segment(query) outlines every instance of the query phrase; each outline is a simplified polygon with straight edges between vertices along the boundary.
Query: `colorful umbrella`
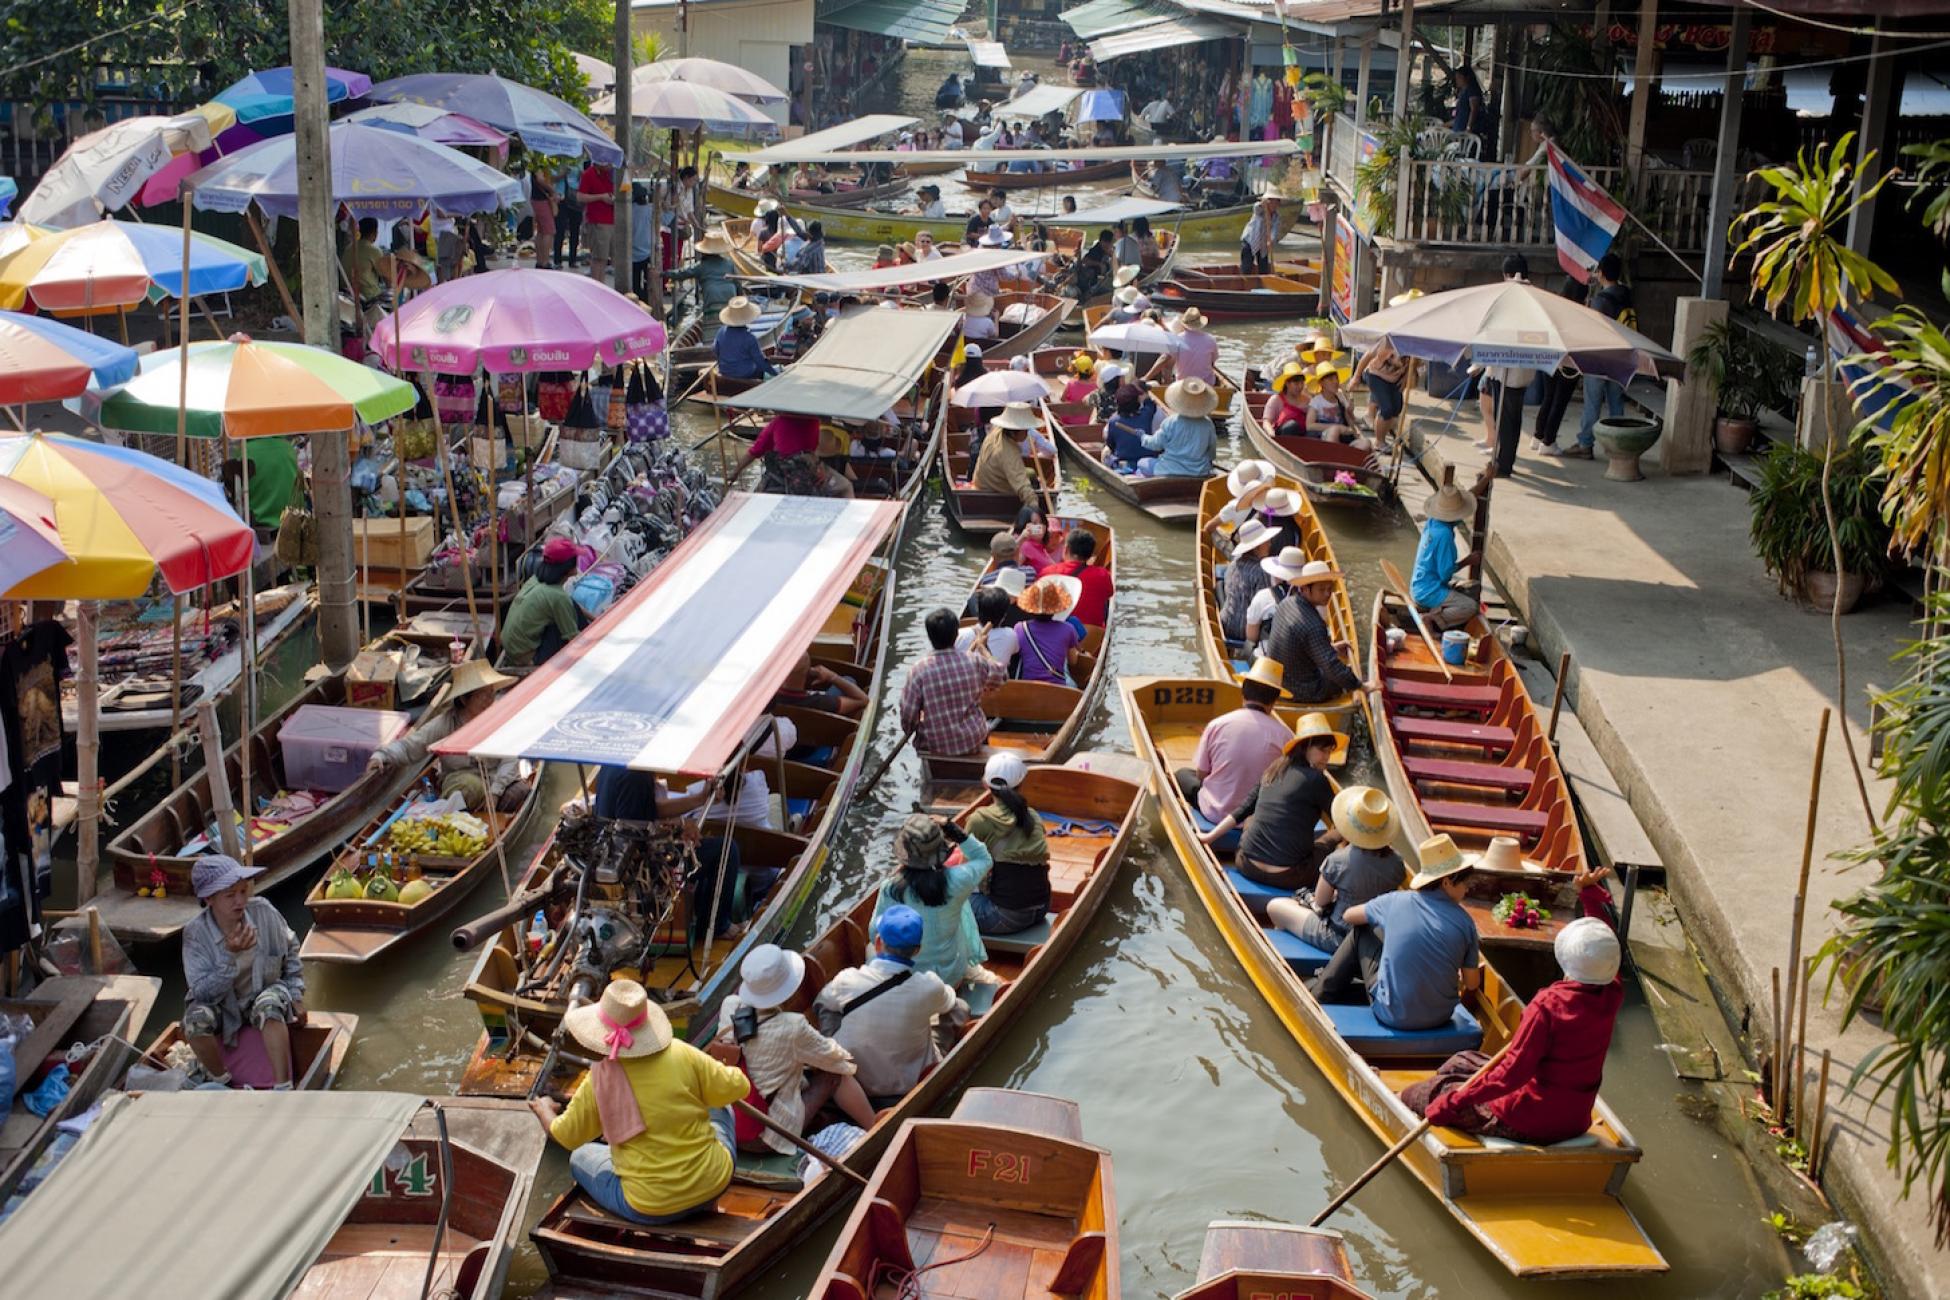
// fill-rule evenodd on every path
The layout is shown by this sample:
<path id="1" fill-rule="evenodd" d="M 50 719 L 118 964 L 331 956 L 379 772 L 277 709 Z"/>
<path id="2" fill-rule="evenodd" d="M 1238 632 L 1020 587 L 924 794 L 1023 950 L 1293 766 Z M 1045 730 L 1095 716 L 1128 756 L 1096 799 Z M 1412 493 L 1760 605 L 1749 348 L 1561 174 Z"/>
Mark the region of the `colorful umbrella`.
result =
<path id="1" fill-rule="evenodd" d="M 478 147 L 504 150 L 510 138 L 506 134 L 463 115 L 419 104 L 394 103 L 371 106 L 348 115 L 347 121 L 413 135 L 453 148 Z"/>
<path id="2" fill-rule="evenodd" d="M 1183 346 L 1183 336 L 1153 322 L 1140 320 L 1101 326 L 1088 334 L 1089 343 L 1123 352 L 1144 353 L 1177 353 Z"/>
<path id="3" fill-rule="evenodd" d="M 103 386 L 124 383 L 136 374 L 138 357 L 133 349 L 47 318 L 0 311 L 0 404 L 14 405 L 73 397 L 83 392 L 91 382 Z"/>
<path id="4" fill-rule="evenodd" d="M 416 216 L 430 204 L 445 212 L 462 215 L 515 206 L 525 193 L 520 182 L 475 159 L 443 145 L 395 130 L 341 121 L 328 129 L 333 199 L 360 217 L 396 218 Z M 241 213 L 253 203 L 271 215 L 296 217 L 299 187 L 295 136 L 280 136 L 249 147 L 202 168 L 188 179 L 197 209 Z"/>
<path id="5" fill-rule="evenodd" d="M 351 429 L 358 420 L 373 424 L 411 410 L 418 399 L 412 384 L 328 351 L 296 343 L 256 341 L 239 334 L 228 340 L 191 343 L 188 352 L 186 433 L 195 437 L 297 435 Z M 173 347 L 141 358 L 140 374 L 119 386 L 88 392 L 76 406 L 98 427 L 132 433 L 172 434 L 176 431 L 183 352 Z"/>
<path id="6" fill-rule="evenodd" d="M 12 177 L 0 176 L 0 217 L 4 217 L 8 214 L 13 200 L 18 192 L 18 186 Z"/>
<path id="7" fill-rule="evenodd" d="M 232 108 L 239 123 L 256 127 L 262 137 L 289 132 L 293 113 L 294 70 L 287 65 L 251 73 L 216 94 L 215 100 Z M 334 104 L 364 96 L 372 87 L 371 79 L 366 74 L 327 67 L 325 73 L 327 104 Z"/>
<path id="8" fill-rule="evenodd" d="M 71 558 L 60 537 L 55 521 L 55 504 L 49 497 L 23 484 L 0 477 L 0 590 L 7 590 Z"/>
<path id="9" fill-rule="evenodd" d="M 159 573 L 171 592 L 181 594 L 240 572 L 251 563 L 255 539 L 215 483 L 135 449 L 110 447 L 58 433 L 0 435 L 0 474 L 51 499 L 60 540 L 73 562 L 40 572 L 4 592 L 8 599 L 129 599 L 143 594 Z"/>
<path id="10" fill-rule="evenodd" d="M 490 74 L 423 73 L 393 79 L 374 86 L 368 97 L 375 102 L 414 102 L 459 113 L 520 137 L 531 152 L 568 158 L 585 154 L 598 163 L 616 165 L 623 161 L 622 148 L 585 115 L 565 101 L 527 85 Z"/>
<path id="11" fill-rule="evenodd" d="M 35 238 L 0 262 L 0 308 L 18 309 L 30 300 L 41 310 L 60 312 L 126 307 L 183 294 L 182 237 L 179 229 L 115 220 L 105 220 Z M 191 296 L 230 291 L 265 282 L 267 270 L 261 255 L 201 233 L 192 233 L 188 291 Z"/>
<path id="12" fill-rule="evenodd" d="M 214 135 L 235 122 L 234 112 L 226 105 L 210 104 L 176 116 L 145 116 L 125 119 L 77 139 L 39 180 L 31 194 L 19 205 L 18 220 L 58 228 L 88 223 L 131 202 L 147 181 L 177 156 L 211 148 Z"/>
<path id="13" fill-rule="evenodd" d="M 587 276 L 550 270 L 506 269 L 468 276 L 434 287 L 378 322 L 371 344 L 389 369 L 469 375 L 483 369 L 492 374 L 585 369 L 597 361 L 608 366 L 661 352 L 666 342 L 666 329 L 638 304 Z"/>
<path id="14" fill-rule="evenodd" d="M 659 82 L 676 81 L 705 86 L 750 103 L 783 103 L 789 99 L 787 93 L 766 80 L 740 67 L 711 58 L 688 57 L 661 60 L 636 68 L 632 75 L 633 93 Z"/>
<path id="15" fill-rule="evenodd" d="M 646 123 L 658 128 L 686 131 L 703 130 L 719 135 L 744 137 L 776 135 L 777 123 L 746 101 L 709 86 L 680 81 L 656 81 L 632 89 L 631 120 Z M 611 92 L 592 103 L 592 112 L 612 116 L 615 111 L 615 96 Z"/>
<path id="16" fill-rule="evenodd" d="M 34 226 L 18 221 L 0 222 L 0 261 L 4 259 L 32 240 L 50 232 L 50 228 Z"/>

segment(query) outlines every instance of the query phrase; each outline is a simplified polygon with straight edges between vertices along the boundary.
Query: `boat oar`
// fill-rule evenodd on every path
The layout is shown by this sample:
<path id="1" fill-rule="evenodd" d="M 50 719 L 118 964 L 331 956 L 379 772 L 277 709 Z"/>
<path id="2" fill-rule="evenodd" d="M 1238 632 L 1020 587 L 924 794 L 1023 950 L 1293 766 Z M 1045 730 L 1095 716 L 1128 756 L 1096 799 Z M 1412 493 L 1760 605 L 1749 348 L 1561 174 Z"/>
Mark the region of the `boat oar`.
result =
<path id="1" fill-rule="evenodd" d="M 1378 1174 L 1433 1127 L 1432 1120 L 1424 1118 L 1351 1183 L 1308 1223 L 1309 1227 L 1319 1227 Z M 1467 1087 L 1482 1078 L 1509 1050 L 1510 1042 L 1506 1042 L 1504 1046 L 1480 1067 L 1463 1086 Z"/>
<path id="2" fill-rule="evenodd" d="M 915 728 L 910 726 L 904 730 L 899 741 L 862 785 L 858 787 L 854 793 L 855 798 L 862 797 L 874 787 L 913 737 Z"/>
<path id="3" fill-rule="evenodd" d="M 1416 629 L 1431 652 L 1437 665 L 1443 673 L 1446 681 L 1453 681 L 1453 672 L 1442 656 L 1440 648 L 1428 628 L 1410 593 L 1409 586 L 1404 580 L 1397 566 L 1390 560 L 1382 558 L 1379 563 L 1386 581 L 1392 593 L 1401 600 L 1413 619 Z"/>
<path id="4" fill-rule="evenodd" d="M 864 1190 L 869 1186 L 868 1179 L 840 1162 L 743 1100 L 733 1102 L 734 1109 L 745 1116 L 758 1122 L 771 1132 L 786 1139 L 789 1143 L 802 1152 L 813 1157 L 832 1171 L 842 1175 Z"/>

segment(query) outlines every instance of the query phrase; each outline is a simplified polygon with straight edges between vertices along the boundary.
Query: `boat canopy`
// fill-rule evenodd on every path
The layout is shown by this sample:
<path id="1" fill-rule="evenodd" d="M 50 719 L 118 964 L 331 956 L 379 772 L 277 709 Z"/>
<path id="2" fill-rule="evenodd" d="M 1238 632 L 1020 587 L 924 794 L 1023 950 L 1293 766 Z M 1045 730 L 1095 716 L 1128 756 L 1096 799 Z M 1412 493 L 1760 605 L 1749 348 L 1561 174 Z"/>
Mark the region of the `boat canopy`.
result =
<path id="1" fill-rule="evenodd" d="M 833 151 L 844 150 L 888 134 L 914 126 L 921 119 L 897 114 L 872 114 L 799 137 L 792 142 L 795 146 L 816 151 Z M 729 162 L 748 161 L 755 166 L 778 161 L 795 161 L 759 157 L 766 149 L 755 153 L 733 154 L 728 157 Z"/>
<path id="2" fill-rule="evenodd" d="M 1010 248 L 992 249 L 983 248 L 923 262 L 870 270 L 810 275 L 785 275 L 746 277 L 767 284 L 786 284 L 816 291 L 837 292 L 876 292 L 970 275 L 980 271 L 1000 269 L 1046 258 L 1053 255 L 1045 251 L 1028 251 Z M 747 405 L 742 396 L 736 404 Z"/>
<path id="3" fill-rule="evenodd" d="M 963 315 L 957 311 L 870 308 L 834 319 L 803 357 L 776 376 L 737 397 L 738 407 L 812 416 L 843 422 L 877 421 L 923 378 L 929 365 L 942 346 L 960 327 Z"/>
<path id="4" fill-rule="evenodd" d="M 1085 227 L 1097 225 L 1114 225 L 1118 222 L 1139 217 L 1151 218 L 1178 210 L 1181 205 L 1167 201 L 1136 196 L 1115 197 L 1105 203 L 1073 213 L 1033 217 L 1038 224 L 1071 227 Z"/>
<path id="5" fill-rule="evenodd" d="M 742 160 L 757 165 L 787 163 L 853 164 L 862 162 L 994 164 L 1020 161 L 1028 157 L 1040 162 L 1071 160 L 1082 162 L 1174 160 L 1196 160 L 1223 157 L 1290 156 L 1300 151 L 1292 137 L 1260 142 L 1221 142 L 1198 144 L 1094 147 L 1070 146 L 1031 150 L 974 149 L 909 151 L 886 149 L 840 151 L 806 147 L 811 136 L 741 155 Z"/>
<path id="6" fill-rule="evenodd" d="M 1103 121 L 1121 121 L 1125 115 L 1125 102 L 1124 91 L 1117 89 L 1093 89 L 1084 92 L 1076 114 L 1076 120 L 1080 123 Z"/>
<path id="7" fill-rule="evenodd" d="M 200 1295 L 242 1300 L 279 1300 L 292 1294 L 370 1184 L 425 1099 L 384 1092 L 262 1092 L 195 1090 L 108 1095 L 98 1116 L 51 1177 L 22 1202 L 0 1234 L 0 1271 L 12 1294 L 24 1296 Z M 149 1186 L 164 1192 L 167 1204 L 130 1191 Z"/>
<path id="8" fill-rule="evenodd" d="M 1062 113 L 1083 93 L 1081 89 L 1047 84 L 1038 84 L 1014 99 L 995 107 L 993 116 L 1011 120 L 1032 120 L 1050 113 Z"/>
<path id="9" fill-rule="evenodd" d="M 734 493 L 635 589 L 539 668 L 496 700 L 484 714 L 435 747 L 439 753 L 612 765 L 672 775 L 708 776 L 722 770 L 746 738 L 803 651 L 807 650 L 901 516 L 903 502 Z M 820 344 L 842 331 L 844 321 L 830 325 Z M 889 398 L 873 409 L 876 417 L 893 403 Z M 814 363 L 811 351 L 792 370 Z"/>
<path id="10" fill-rule="evenodd" d="M 1013 67 L 1005 47 L 1001 42 L 969 38 L 965 41 L 971 58 L 977 67 L 1008 70 Z"/>

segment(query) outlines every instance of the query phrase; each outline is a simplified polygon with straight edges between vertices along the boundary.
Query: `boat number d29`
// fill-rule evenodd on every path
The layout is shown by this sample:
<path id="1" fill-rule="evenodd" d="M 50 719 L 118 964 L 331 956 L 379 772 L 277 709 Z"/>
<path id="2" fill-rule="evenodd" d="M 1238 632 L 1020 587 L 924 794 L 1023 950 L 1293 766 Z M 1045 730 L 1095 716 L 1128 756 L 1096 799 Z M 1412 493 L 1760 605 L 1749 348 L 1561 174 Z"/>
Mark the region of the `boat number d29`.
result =
<path id="1" fill-rule="evenodd" d="M 968 1152 L 967 1176 L 971 1179 L 987 1178 L 992 1181 L 1025 1184 L 1031 1181 L 1031 1158 L 1017 1153 L 974 1148 Z"/>
<path id="2" fill-rule="evenodd" d="M 1214 700 L 1214 691 L 1209 687 L 1178 686 L 1155 688 L 1153 692 L 1153 706 L 1184 705 L 1211 705 Z"/>

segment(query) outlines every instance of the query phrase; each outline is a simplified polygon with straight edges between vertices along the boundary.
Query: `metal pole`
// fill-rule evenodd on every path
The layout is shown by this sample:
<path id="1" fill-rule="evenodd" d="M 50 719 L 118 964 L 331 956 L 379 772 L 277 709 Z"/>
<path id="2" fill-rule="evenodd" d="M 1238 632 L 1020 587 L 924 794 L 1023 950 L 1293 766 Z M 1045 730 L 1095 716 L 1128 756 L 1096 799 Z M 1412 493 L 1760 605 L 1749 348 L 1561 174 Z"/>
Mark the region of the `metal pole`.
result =
<path id="1" fill-rule="evenodd" d="M 77 819 L 77 907 L 85 904 L 96 895 L 99 848 L 99 681 L 96 602 L 87 600 L 78 602 L 77 747 L 78 796 Z"/>
<path id="2" fill-rule="evenodd" d="M 614 117 L 616 137 L 623 150 L 623 161 L 616 173 L 613 205 L 615 224 L 612 230 L 612 284 L 618 293 L 628 294 L 632 287 L 632 198 L 630 184 L 630 169 L 634 159 L 633 143 L 635 132 L 632 110 L 632 5 L 619 3 L 615 7 L 614 32 Z"/>

